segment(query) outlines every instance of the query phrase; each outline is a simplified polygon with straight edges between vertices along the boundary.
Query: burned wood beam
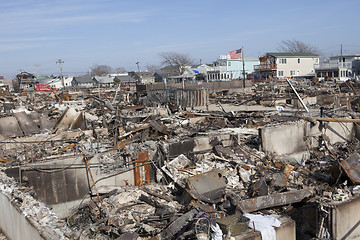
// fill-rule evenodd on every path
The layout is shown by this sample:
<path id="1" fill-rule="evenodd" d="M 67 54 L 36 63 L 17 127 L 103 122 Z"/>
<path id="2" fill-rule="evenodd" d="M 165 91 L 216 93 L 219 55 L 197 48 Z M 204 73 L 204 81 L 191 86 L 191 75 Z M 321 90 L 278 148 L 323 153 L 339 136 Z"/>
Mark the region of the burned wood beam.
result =
<path id="1" fill-rule="evenodd" d="M 194 217 L 198 214 L 198 211 L 196 209 L 192 209 L 172 222 L 166 229 L 162 231 L 161 236 L 165 238 L 165 239 L 169 239 L 173 237 L 181 230 L 188 225 L 190 221 L 192 221 Z"/>
<path id="2" fill-rule="evenodd" d="M 331 122 L 341 122 L 356 123 L 360 123 L 360 119 L 352 119 L 336 118 L 329 118 L 315 117 L 311 118 L 313 117 L 304 117 L 304 119 L 312 122 L 318 121 Z"/>
<path id="3" fill-rule="evenodd" d="M 120 139 L 122 139 L 126 137 L 131 135 L 132 134 L 142 130 L 146 129 L 150 127 L 150 124 L 144 124 L 144 125 L 138 128 L 128 132 L 123 135 L 117 137 Z"/>
<path id="4" fill-rule="evenodd" d="M 157 193 L 145 187 L 144 187 L 140 189 L 142 190 L 150 195 L 155 196 L 153 197 L 157 197 L 170 202 L 174 200 L 171 197 L 164 194 Z"/>
<path id="5" fill-rule="evenodd" d="M 312 195 L 312 192 L 308 189 L 303 189 L 301 190 L 291 191 L 289 192 L 279 193 L 263 196 L 261 196 L 249 199 L 237 201 L 236 204 L 237 206 L 242 212 L 247 213 L 263 209 L 274 207 L 291 204 L 294 203 L 302 201 L 303 199 Z"/>
<path id="6" fill-rule="evenodd" d="M 160 132 L 164 134 L 168 134 L 169 132 L 168 133 L 168 128 L 163 124 L 160 122 L 156 122 L 158 121 L 151 120 L 150 123 L 151 127 L 152 127 L 159 132 Z"/>

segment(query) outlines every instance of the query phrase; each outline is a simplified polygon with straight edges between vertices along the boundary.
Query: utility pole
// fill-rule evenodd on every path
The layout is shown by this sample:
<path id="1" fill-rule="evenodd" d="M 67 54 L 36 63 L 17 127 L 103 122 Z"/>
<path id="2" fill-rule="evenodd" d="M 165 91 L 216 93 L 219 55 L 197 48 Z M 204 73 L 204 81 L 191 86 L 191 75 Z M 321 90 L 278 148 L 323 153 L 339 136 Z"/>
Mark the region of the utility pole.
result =
<path id="1" fill-rule="evenodd" d="M 341 43 L 341 54 L 340 63 L 340 67 L 343 68 L 344 67 L 343 54 L 343 48 Z M 343 71 L 342 70 L 338 70 L 341 71 L 341 74 L 343 74 Z M 339 79 L 340 77 L 341 76 L 343 75 L 340 75 L 340 72 L 339 73 Z"/>
<path id="2" fill-rule="evenodd" d="M 60 59 L 55 63 L 58 63 L 60 65 L 61 75 L 61 79 L 63 90 L 65 87 L 63 75 L 63 71 L 62 64 L 65 62 Z"/>
<path id="3" fill-rule="evenodd" d="M 241 54 L 243 65 L 243 87 L 245 90 L 245 66 L 244 51 L 242 46 L 241 50 L 242 56 Z"/>
<path id="4" fill-rule="evenodd" d="M 341 58 L 343 55 L 343 48 L 341 43 Z"/>
<path id="5" fill-rule="evenodd" d="M 140 72 L 139 67 L 139 62 L 136 62 L 137 68 L 138 68 L 138 72 Z"/>
<path id="6" fill-rule="evenodd" d="M 40 65 L 38 64 L 34 64 L 35 68 L 35 75 L 39 75 L 38 69 Z"/>

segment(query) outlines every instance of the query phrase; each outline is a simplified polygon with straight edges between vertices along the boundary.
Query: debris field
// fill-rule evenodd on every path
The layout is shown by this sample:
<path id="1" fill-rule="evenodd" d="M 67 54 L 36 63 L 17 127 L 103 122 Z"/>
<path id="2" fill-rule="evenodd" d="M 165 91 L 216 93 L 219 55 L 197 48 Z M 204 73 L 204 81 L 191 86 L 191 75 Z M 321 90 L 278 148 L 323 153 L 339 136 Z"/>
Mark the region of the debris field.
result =
<path id="1" fill-rule="evenodd" d="M 245 89 L 216 89 L 203 91 L 210 97 L 196 105 L 183 106 L 173 99 L 159 95 L 154 101 L 154 93 L 113 89 L 87 89 L 43 92 L 31 91 L 16 93 L 1 92 L 0 132 L 1 166 L 0 183 L 1 195 L 8 199 L 14 207 L 45 239 L 261 239 L 338 239 L 342 231 L 334 222 L 334 212 L 339 205 L 356 201 L 360 192 L 359 117 L 360 103 L 356 84 L 327 82 L 317 83 L 307 80 L 296 80 L 290 86 L 286 81 L 255 83 Z M 345 228 L 345 237 L 357 231 Z M 291 233 L 281 233 L 281 228 L 288 228 Z M 11 231 L 1 227 L 6 236 Z M 182 88 L 171 90 L 182 92 Z"/>

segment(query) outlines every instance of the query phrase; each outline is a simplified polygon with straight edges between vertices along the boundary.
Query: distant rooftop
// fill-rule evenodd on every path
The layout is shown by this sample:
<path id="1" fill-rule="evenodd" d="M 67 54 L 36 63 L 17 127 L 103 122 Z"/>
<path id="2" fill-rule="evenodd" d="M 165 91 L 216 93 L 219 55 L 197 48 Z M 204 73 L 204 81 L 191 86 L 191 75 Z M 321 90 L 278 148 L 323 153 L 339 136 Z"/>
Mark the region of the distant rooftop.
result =
<path id="1" fill-rule="evenodd" d="M 319 57 L 319 55 L 311 53 L 297 53 L 287 52 L 283 53 L 279 52 L 270 52 L 266 54 L 271 55 L 277 57 Z"/>

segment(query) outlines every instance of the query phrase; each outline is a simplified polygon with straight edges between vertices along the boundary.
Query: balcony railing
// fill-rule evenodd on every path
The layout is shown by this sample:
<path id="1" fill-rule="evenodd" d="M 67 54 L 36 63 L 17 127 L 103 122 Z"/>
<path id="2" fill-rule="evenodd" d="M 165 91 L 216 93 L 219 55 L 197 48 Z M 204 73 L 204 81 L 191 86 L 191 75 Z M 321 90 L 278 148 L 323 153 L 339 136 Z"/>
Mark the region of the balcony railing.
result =
<path id="1" fill-rule="evenodd" d="M 339 69 L 343 68 L 350 69 L 352 68 L 352 63 L 350 62 L 340 62 L 338 63 L 325 63 L 315 64 L 314 66 L 316 70 L 335 69 Z"/>
<path id="2" fill-rule="evenodd" d="M 277 64 L 262 64 L 258 65 L 254 65 L 254 69 L 255 71 L 268 70 L 276 70 L 277 68 Z"/>

